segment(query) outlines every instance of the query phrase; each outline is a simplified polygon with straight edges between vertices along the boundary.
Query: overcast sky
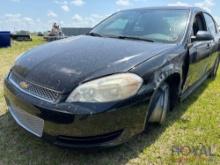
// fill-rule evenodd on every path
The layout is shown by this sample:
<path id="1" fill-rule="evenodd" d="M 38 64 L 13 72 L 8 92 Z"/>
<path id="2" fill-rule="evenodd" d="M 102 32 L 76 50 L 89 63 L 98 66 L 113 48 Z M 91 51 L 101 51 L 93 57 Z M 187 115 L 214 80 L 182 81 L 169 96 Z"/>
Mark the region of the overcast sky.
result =
<path id="1" fill-rule="evenodd" d="M 220 25 L 220 0 L 184 0 L 180 1 L 172 0 L 6 0 L 2 1 L 0 7 L 0 30 L 6 30 L 15 31 L 22 30 L 37 31 L 41 31 L 50 30 L 52 22 L 58 22 L 61 26 L 74 27 L 92 27 L 100 21 L 109 15 L 119 10 L 130 8 L 153 6 L 183 5 L 198 6 L 204 8 L 212 14 Z"/>

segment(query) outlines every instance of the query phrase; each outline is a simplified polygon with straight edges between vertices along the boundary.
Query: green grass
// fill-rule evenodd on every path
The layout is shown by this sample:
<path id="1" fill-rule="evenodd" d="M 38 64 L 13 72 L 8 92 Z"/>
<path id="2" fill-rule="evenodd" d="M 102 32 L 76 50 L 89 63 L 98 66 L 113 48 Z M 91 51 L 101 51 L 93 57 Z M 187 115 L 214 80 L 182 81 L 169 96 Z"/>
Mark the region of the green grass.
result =
<path id="1" fill-rule="evenodd" d="M 11 164 L 53 164 L 51 165 L 61 164 L 65 165 L 70 164 L 76 165 L 81 164 L 108 164 L 112 165 L 119 164 L 187 164 L 211 164 L 216 165 L 220 164 L 220 72 L 218 72 L 218 76 L 215 81 L 208 80 L 191 96 L 184 102 L 178 105 L 173 112 L 170 113 L 167 121 L 164 126 L 160 127 L 156 126 L 151 126 L 148 131 L 148 133 L 140 135 L 131 140 L 126 144 L 119 147 L 108 150 L 92 152 L 85 152 L 68 149 L 60 148 L 33 137 L 17 125 L 7 112 L 5 102 L 3 98 L 3 79 L 17 56 L 21 53 L 39 44 L 44 43 L 42 39 L 35 37 L 33 42 L 15 42 L 11 48 L 0 49 L 0 165 Z M 214 156 L 208 156 L 202 155 L 196 156 L 192 154 L 186 156 L 176 154 L 172 154 L 172 146 L 188 146 L 192 148 L 201 146 L 205 144 L 206 148 L 211 147 Z"/>

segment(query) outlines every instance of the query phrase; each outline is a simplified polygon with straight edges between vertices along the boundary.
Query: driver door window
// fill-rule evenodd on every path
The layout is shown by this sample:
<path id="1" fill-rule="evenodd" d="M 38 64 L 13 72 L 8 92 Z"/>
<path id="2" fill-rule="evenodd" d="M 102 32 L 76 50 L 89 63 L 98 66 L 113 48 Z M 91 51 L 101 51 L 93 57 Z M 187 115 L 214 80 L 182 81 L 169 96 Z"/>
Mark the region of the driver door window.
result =
<path id="1" fill-rule="evenodd" d="M 200 14 L 196 16 L 193 24 L 193 35 L 196 36 L 199 30 L 200 31 L 207 31 L 204 21 L 204 19 Z"/>

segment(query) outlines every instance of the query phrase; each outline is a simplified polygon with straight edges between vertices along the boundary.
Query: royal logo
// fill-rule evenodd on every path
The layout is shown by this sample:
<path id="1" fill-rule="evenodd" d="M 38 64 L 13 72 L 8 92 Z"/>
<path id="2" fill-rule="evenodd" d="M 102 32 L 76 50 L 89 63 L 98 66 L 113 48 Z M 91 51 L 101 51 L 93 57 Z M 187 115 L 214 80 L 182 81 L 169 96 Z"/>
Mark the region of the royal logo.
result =
<path id="1" fill-rule="evenodd" d="M 29 86 L 30 85 L 26 82 L 23 81 L 19 83 L 20 87 L 23 89 L 27 89 Z"/>

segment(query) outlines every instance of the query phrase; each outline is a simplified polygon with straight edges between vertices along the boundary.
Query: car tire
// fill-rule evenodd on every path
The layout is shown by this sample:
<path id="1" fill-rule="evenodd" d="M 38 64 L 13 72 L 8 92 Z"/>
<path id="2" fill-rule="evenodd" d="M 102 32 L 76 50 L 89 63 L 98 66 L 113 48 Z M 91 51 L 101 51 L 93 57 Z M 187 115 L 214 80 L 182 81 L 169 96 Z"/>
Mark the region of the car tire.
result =
<path id="1" fill-rule="evenodd" d="M 212 70 L 210 74 L 210 78 L 213 79 L 215 79 L 217 75 L 218 67 L 219 67 L 220 57 L 218 56 L 216 60 Z"/>
<path id="2" fill-rule="evenodd" d="M 170 108 L 170 88 L 168 84 L 164 82 L 159 87 L 154 93 L 150 102 L 149 109 L 149 111 L 146 123 L 147 123 L 146 125 L 147 127 L 148 123 L 155 123 L 161 125 L 165 122 L 167 114 Z"/>

